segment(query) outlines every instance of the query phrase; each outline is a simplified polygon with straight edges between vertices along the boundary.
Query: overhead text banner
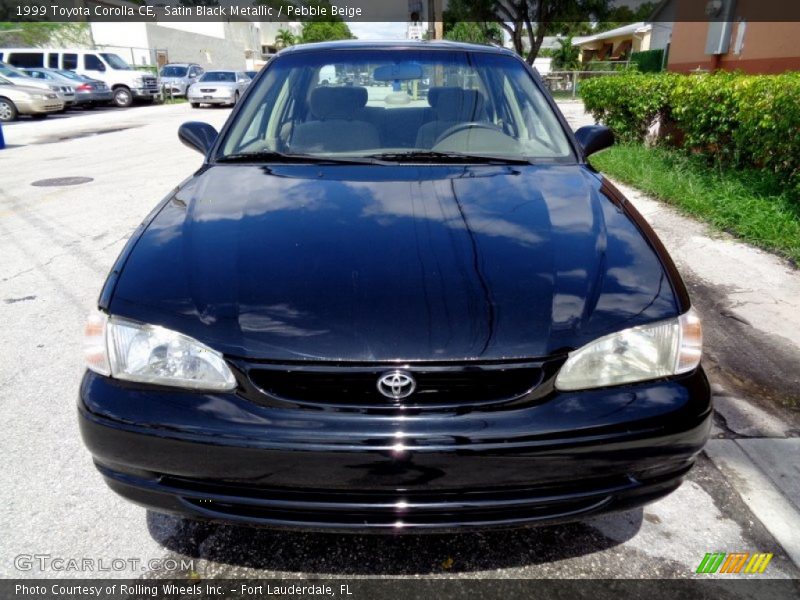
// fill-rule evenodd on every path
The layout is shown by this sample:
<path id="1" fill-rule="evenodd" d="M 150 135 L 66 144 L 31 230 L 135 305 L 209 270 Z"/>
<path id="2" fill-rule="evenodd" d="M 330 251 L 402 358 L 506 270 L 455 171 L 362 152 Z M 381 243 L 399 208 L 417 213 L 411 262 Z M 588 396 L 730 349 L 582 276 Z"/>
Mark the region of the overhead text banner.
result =
<path id="1" fill-rule="evenodd" d="M 164 22 L 248 20 L 254 21 L 297 22 L 313 20 L 363 22 L 408 22 L 414 19 L 428 20 L 423 8 L 429 3 L 404 0 L 40 0 L 0 0 L 0 22 L 46 21 L 57 22 L 108 21 Z M 649 22 L 702 21 L 800 21 L 800 2 L 793 0 L 764 0 L 758 3 L 738 3 L 733 0 L 675 0 L 662 4 L 649 16 Z M 543 4 L 555 15 L 554 21 L 587 21 L 587 15 L 567 11 L 558 13 L 559 0 L 538 0 L 527 4 L 530 8 L 524 18 L 536 22 L 536 5 Z M 450 17 L 462 21 L 489 21 L 497 18 L 490 3 L 481 3 L 488 12 L 469 10 Z M 609 0 L 608 10 L 618 5 L 634 9 L 647 0 Z M 599 13 L 588 20 L 604 20 L 604 15 Z M 413 7 L 423 7 L 422 13 L 412 13 Z M 442 5 L 447 11 L 448 0 L 443 0 Z"/>

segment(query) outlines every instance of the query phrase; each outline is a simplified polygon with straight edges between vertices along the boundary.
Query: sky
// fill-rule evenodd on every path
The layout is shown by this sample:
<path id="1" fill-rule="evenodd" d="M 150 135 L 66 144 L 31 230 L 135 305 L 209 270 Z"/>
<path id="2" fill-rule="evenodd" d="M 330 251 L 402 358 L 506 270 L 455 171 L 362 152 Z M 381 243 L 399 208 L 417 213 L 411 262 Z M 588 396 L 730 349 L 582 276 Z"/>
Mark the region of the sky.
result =
<path id="1" fill-rule="evenodd" d="M 406 23 L 402 22 L 349 22 L 348 25 L 352 33 L 360 40 L 404 39 L 406 36 Z"/>

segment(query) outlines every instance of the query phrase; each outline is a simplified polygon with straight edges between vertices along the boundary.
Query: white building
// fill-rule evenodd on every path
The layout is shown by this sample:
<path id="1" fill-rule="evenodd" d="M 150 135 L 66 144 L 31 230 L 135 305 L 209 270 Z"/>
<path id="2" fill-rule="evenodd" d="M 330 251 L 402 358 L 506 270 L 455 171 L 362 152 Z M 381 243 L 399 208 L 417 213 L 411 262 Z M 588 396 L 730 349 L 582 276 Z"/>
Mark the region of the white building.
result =
<path id="1" fill-rule="evenodd" d="M 162 65 L 168 62 L 195 62 L 206 68 L 252 69 L 256 61 L 260 59 L 261 49 L 260 22 L 238 22 L 94 22 L 90 24 L 92 41 L 96 47 L 116 53 L 134 65 Z"/>

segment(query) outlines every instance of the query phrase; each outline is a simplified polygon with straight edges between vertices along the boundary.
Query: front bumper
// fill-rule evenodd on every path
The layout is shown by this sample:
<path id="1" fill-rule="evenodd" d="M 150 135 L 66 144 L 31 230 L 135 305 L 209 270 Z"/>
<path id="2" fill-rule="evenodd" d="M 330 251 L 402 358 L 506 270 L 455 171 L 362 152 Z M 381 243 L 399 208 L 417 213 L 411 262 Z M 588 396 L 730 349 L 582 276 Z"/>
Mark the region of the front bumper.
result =
<path id="1" fill-rule="evenodd" d="M 131 88 L 131 92 L 135 98 L 155 98 L 160 94 L 160 90 L 157 85 L 153 87 L 137 87 Z"/>
<path id="2" fill-rule="evenodd" d="M 185 96 L 188 88 L 189 83 L 162 81 L 162 85 L 167 92 L 174 96 Z"/>
<path id="3" fill-rule="evenodd" d="M 222 94 L 218 93 L 206 94 L 195 94 L 191 93 L 186 97 L 190 103 L 213 104 L 231 104 L 235 102 L 234 94 Z"/>
<path id="4" fill-rule="evenodd" d="M 83 380 L 79 408 L 82 435 L 108 485 L 124 497 L 155 510 L 200 518 L 279 527 L 360 531 L 429 531 L 523 525 L 574 520 L 602 512 L 627 509 L 656 499 L 677 488 L 709 435 L 711 408 L 708 384 L 702 369 L 677 379 L 603 390 L 552 394 L 536 405 L 463 411 L 418 411 L 415 415 L 355 414 L 339 410 L 280 409 L 257 404 L 234 394 L 202 394 L 134 385 L 87 373 Z"/>
<path id="5" fill-rule="evenodd" d="M 65 106 L 63 100 L 56 98 L 51 99 L 32 99 L 28 102 L 17 102 L 17 108 L 21 114 L 46 114 L 61 111 Z"/>

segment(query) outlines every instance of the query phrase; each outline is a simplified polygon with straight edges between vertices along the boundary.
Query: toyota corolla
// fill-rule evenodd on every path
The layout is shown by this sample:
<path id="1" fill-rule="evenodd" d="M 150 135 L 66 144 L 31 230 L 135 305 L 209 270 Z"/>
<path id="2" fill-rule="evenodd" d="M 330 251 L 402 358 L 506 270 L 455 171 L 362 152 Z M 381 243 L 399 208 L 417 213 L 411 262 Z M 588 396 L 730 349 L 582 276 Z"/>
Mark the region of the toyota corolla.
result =
<path id="1" fill-rule="evenodd" d="M 708 437 L 711 411 L 709 385 L 701 367 L 701 327 L 683 282 L 664 247 L 631 203 L 586 161 L 588 156 L 614 142 L 608 129 L 595 125 L 572 132 L 535 73 L 512 52 L 497 48 L 438 42 L 369 43 L 338 42 L 304 45 L 284 50 L 260 73 L 219 133 L 206 123 L 187 123 L 178 130 L 181 141 L 205 155 L 201 168 L 158 204 L 125 246 L 106 282 L 85 332 L 87 370 L 80 389 L 79 416 L 82 434 L 100 472 L 113 491 L 150 509 L 198 518 L 278 527 L 365 531 L 424 531 L 523 525 L 581 519 L 601 512 L 636 507 L 677 489 Z"/>

